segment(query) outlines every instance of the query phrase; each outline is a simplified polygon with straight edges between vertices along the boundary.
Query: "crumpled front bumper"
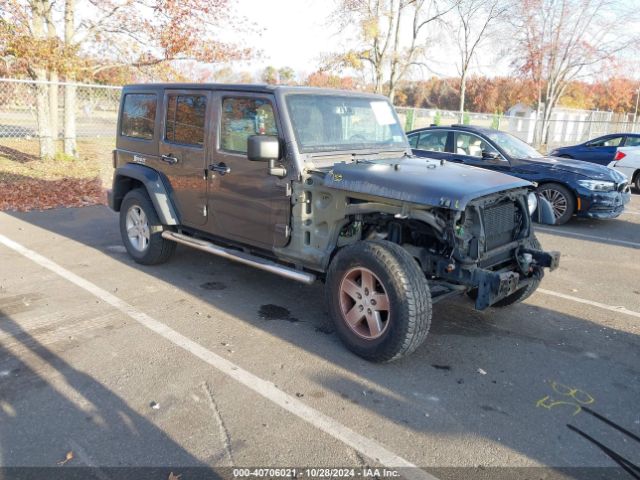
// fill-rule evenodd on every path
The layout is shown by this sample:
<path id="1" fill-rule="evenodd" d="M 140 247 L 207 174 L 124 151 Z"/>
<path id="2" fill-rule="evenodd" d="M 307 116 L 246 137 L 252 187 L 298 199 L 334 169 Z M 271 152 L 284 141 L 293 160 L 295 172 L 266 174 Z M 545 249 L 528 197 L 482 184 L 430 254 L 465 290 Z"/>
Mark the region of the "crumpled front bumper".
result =
<path id="1" fill-rule="evenodd" d="M 616 218 L 623 213 L 625 205 L 629 203 L 631 196 L 629 186 L 623 191 L 601 192 L 595 192 L 585 189 L 581 189 L 577 192 L 580 199 L 580 209 L 575 212 L 577 216 L 600 219 L 609 219 Z"/>
<path id="2" fill-rule="evenodd" d="M 438 266 L 438 276 L 447 281 L 455 282 L 455 284 L 467 286 L 471 290 L 477 290 L 475 309 L 483 310 L 523 288 L 532 282 L 542 278 L 544 274 L 544 268 L 549 268 L 551 272 L 559 266 L 560 253 L 555 251 L 547 252 L 540 250 L 521 248 L 516 255 L 530 254 L 533 261 L 528 266 L 528 271 L 526 276 L 518 269 L 497 272 L 478 267 L 468 268 L 463 267 L 451 269 L 451 264 L 446 262 L 440 262 Z"/>

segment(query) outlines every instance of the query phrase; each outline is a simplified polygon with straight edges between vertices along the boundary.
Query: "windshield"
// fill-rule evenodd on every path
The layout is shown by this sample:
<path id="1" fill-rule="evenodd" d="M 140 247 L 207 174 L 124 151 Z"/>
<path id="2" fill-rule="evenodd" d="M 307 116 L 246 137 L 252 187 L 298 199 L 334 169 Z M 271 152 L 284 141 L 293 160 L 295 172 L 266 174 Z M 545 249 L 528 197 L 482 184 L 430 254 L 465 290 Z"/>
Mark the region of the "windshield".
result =
<path id="1" fill-rule="evenodd" d="M 360 97 L 307 94 L 289 94 L 286 101 L 289 114 L 300 152 L 334 151 L 388 147 L 408 148 L 406 138 L 393 109 L 387 101 Z"/>
<path id="2" fill-rule="evenodd" d="M 516 137 L 503 132 L 493 132 L 488 134 L 488 137 L 507 153 L 510 156 L 517 158 L 540 158 L 544 156 L 528 144 Z"/>

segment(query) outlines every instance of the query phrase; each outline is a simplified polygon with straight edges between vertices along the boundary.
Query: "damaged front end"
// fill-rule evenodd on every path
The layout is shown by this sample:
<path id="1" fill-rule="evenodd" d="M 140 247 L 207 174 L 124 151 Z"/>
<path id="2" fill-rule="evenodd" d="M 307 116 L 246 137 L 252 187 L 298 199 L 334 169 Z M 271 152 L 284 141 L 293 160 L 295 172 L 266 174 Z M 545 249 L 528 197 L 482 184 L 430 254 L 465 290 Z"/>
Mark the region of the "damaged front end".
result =
<path id="1" fill-rule="evenodd" d="M 543 277 L 545 268 L 553 270 L 559 266 L 559 252 L 544 252 L 533 235 L 530 215 L 528 210 L 526 189 L 516 189 L 511 191 L 489 195 L 469 202 L 465 210 L 456 214 L 444 232 L 451 249 L 448 258 L 439 258 L 433 266 L 433 275 L 445 285 L 449 283 L 454 290 L 462 287 L 471 292 L 476 301 L 475 306 L 479 311 L 511 295 Z"/>

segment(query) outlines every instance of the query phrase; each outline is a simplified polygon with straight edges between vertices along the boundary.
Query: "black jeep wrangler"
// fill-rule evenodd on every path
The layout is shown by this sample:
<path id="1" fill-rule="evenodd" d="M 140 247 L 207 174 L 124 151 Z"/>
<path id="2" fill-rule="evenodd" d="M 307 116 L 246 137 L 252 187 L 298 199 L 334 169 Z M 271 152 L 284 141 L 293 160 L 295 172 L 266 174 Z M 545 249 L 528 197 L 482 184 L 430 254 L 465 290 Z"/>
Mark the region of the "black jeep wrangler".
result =
<path id="1" fill-rule="evenodd" d="M 127 251 L 138 263 L 155 264 L 169 260 L 177 242 L 308 284 L 318 279 L 324 281 L 328 308 L 340 338 L 353 352 L 372 361 L 390 361 L 414 351 L 428 335 L 433 303 L 450 295 L 468 293 L 478 309 L 509 306 L 530 296 L 539 285 L 545 267 L 557 268 L 559 253 L 543 251 L 533 233 L 532 216 L 545 224 L 555 221 L 550 204 L 536 195 L 532 183 L 496 172 L 414 156 L 395 113 L 385 96 L 306 88 L 251 85 L 151 84 L 128 86 L 123 89 L 114 159 L 115 174 L 109 200 L 112 209 L 120 212 L 120 228 Z"/>

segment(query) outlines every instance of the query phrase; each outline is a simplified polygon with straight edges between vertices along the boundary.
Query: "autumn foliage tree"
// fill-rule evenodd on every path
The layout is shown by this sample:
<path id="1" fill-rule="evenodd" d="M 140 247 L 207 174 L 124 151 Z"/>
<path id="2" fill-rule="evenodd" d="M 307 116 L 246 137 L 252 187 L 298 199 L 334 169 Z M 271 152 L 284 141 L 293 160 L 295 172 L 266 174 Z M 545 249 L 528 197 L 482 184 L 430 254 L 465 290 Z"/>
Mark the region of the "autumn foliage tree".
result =
<path id="1" fill-rule="evenodd" d="M 626 49 L 640 41 L 640 35 L 633 29 L 626 29 L 623 35 L 619 34 L 622 23 L 632 24 L 637 13 L 633 6 L 609 0 L 523 0 L 519 7 L 519 14 L 514 16 L 515 64 L 518 71 L 533 81 L 536 89 L 539 127 L 536 133 L 536 141 L 543 144 L 546 140 L 549 124 L 554 110 L 572 82 L 586 75 L 591 75 Z"/>
<path id="2" fill-rule="evenodd" d="M 250 57 L 251 50 L 245 46 L 222 40 L 221 32 L 231 24 L 236 32 L 250 27 L 233 16 L 232 2 L 228 0 L 68 0 L 0 0 L 0 55 L 15 62 L 15 71 L 21 71 L 37 81 L 64 79 L 71 83 L 79 79 L 90 79 L 118 69 L 152 69 L 156 72 L 170 72 L 176 63 L 187 61 L 212 64 Z M 58 123 L 51 121 L 52 107 L 57 110 L 57 102 L 50 101 L 53 95 L 40 82 L 36 87 L 36 95 L 40 152 L 43 158 L 54 154 L 53 139 L 58 137 L 58 131 L 51 131 L 49 127 Z M 75 152 L 75 128 L 72 120 L 76 94 L 73 85 L 69 85 L 65 93 L 65 150 Z"/>

